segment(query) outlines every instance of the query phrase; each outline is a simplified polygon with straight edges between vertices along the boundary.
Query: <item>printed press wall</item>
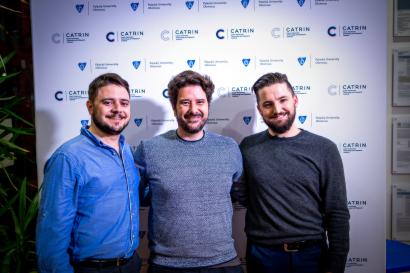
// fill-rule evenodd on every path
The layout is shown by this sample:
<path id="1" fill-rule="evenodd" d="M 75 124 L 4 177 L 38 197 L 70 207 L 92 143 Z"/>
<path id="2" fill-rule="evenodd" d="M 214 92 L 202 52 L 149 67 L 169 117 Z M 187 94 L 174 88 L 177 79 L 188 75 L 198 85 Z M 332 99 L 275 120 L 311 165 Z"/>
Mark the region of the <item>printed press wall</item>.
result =
<path id="1" fill-rule="evenodd" d="M 142 140 L 175 128 L 177 124 L 170 107 L 166 87 L 171 77 L 184 70 L 191 69 L 211 76 L 216 86 L 211 108 L 207 129 L 234 138 L 239 143 L 245 136 L 267 129 L 255 108 L 255 100 L 250 88 L 257 78 L 267 72 L 281 72 L 287 74 L 299 98 L 296 121 L 299 127 L 328 137 L 338 145 L 344 164 L 347 183 L 348 200 L 351 216 L 351 245 L 346 272 L 385 272 L 385 231 L 386 125 L 387 0 L 230 0 L 224 1 L 116 0 L 40 0 L 31 2 L 33 33 L 38 171 L 40 182 L 45 161 L 59 145 L 78 134 L 81 126 L 89 124 L 89 117 L 85 106 L 88 85 L 93 78 L 105 72 L 117 72 L 129 81 L 131 87 L 132 115 L 130 124 L 124 132 L 127 140 L 134 148 Z M 234 235 L 239 253 L 245 265 L 244 208 L 235 207 Z M 141 251 L 145 264 L 147 257 L 146 209 L 142 209 Z"/>

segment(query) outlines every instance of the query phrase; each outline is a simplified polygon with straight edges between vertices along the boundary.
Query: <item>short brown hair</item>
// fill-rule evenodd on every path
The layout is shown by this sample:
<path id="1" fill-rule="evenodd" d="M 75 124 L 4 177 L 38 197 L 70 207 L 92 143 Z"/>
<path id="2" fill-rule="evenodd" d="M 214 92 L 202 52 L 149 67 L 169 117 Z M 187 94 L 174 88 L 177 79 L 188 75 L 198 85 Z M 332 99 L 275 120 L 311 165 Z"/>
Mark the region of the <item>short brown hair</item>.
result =
<path id="1" fill-rule="evenodd" d="M 90 84 L 88 89 L 88 93 L 89 101 L 93 102 L 96 97 L 97 97 L 99 88 L 112 84 L 117 85 L 123 87 L 127 90 L 128 94 L 130 95 L 129 85 L 127 81 L 117 74 L 115 73 L 106 73 L 99 76 L 93 80 Z"/>
<path id="2" fill-rule="evenodd" d="M 174 110 L 176 106 L 179 90 L 187 86 L 193 85 L 196 86 L 200 86 L 206 95 L 207 100 L 208 104 L 210 104 L 215 87 L 209 76 L 200 74 L 191 70 L 187 70 L 180 73 L 171 79 L 168 85 L 168 93 L 171 104 Z"/>
<path id="3" fill-rule="evenodd" d="M 252 87 L 252 91 L 254 92 L 256 96 L 257 102 L 259 102 L 258 91 L 263 88 L 277 83 L 285 83 L 287 86 L 292 95 L 293 98 L 295 95 L 292 85 L 290 84 L 286 75 L 278 72 L 274 72 L 276 73 L 268 73 L 262 76 L 256 81 Z"/>

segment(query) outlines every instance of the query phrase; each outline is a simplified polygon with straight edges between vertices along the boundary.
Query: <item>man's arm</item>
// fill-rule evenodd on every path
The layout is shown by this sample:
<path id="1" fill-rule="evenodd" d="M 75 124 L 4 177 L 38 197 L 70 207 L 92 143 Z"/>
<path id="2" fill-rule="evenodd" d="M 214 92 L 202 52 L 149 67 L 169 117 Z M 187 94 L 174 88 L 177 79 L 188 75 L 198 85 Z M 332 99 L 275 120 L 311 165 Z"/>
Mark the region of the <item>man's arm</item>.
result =
<path id="1" fill-rule="evenodd" d="M 146 175 L 146 164 L 144 150 L 143 146 L 143 142 L 141 142 L 138 146 L 133 155 L 134 159 L 134 161 L 139 171 L 141 180 L 140 179 L 139 190 L 140 202 L 140 206 L 150 206 L 151 198 L 151 192 L 149 186 L 148 179 Z"/>
<path id="2" fill-rule="evenodd" d="M 324 210 L 325 210 L 324 220 L 328 238 L 329 244 L 328 256 L 326 260 L 326 268 L 327 272 L 340 273 L 344 272 L 347 256 L 349 249 L 349 211 L 347 207 L 346 187 L 342 160 L 335 144 L 333 144 L 324 156 L 324 165 L 325 165 L 322 179 L 324 180 L 323 191 L 323 196 L 325 204 Z"/>
<path id="3" fill-rule="evenodd" d="M 63 154 L 54 154 L 46 164 L 42 188 L 40 205 L 37 222 L 36 237 L 36 247 L 39 271 L 42 272 L 74 272 L 70 262 L 69 247 L 71 239 L 73 223 L 76 213 L 78 186 L 72 162 Z"/>
<path id="4" fill-rule="evenodd" d="M 246 171 L 244 167 L 244 162 L 242 155 L 241 150 L 238 149 L 238 165 L 240 161 L 240 166 L 238 166 L 238 171 L 235 176 L 234 175 L 233 182 L 234 182 L 231 189 L 231 196 L 232 202 L 238 202 L 243 206 L 247 207 L 248 197 L 248 187 L 246 179 Z"/>

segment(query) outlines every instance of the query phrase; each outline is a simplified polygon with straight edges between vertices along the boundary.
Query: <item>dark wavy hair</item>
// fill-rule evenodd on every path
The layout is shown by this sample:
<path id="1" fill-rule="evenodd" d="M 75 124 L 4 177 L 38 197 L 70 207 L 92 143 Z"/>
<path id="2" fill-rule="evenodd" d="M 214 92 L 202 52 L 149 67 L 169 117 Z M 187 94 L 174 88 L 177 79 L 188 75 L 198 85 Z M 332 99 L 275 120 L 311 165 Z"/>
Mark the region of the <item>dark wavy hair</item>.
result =
<path id="1" fill-rule="evenodd" d="M 210 104 L 215 87 L 209 76 L 200 74 L 191 70 L 187 70 L 180 73 L 172 78 L 168 85 L 168 93 L 171 104 L 174 110 L 176 106 L 179 90 L 184 87 L 192 85 L 201 87 L 205 93 L 207 98 L 208 104 Z"/>

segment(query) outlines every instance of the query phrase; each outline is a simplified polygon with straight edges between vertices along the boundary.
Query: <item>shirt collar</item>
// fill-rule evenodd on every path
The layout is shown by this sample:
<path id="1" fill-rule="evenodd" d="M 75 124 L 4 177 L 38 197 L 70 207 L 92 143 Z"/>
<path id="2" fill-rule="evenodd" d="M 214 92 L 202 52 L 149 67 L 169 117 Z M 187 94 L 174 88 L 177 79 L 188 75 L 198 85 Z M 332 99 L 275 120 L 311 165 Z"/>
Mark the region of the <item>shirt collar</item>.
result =
<path id="1" fill-rule="evenodd" d="M 112 148 L 112 147 L 105 144 L 87 129 L 89 129 L 89 126 L 85 126 L 87 127 L 82 127 L 80 133 L 90 139 L 94 144 L 101 147 Z M 121 150 L 122 150 L 125 143 L 125 137 L 121 134 L 119 138 L 120 151 Z"/>

